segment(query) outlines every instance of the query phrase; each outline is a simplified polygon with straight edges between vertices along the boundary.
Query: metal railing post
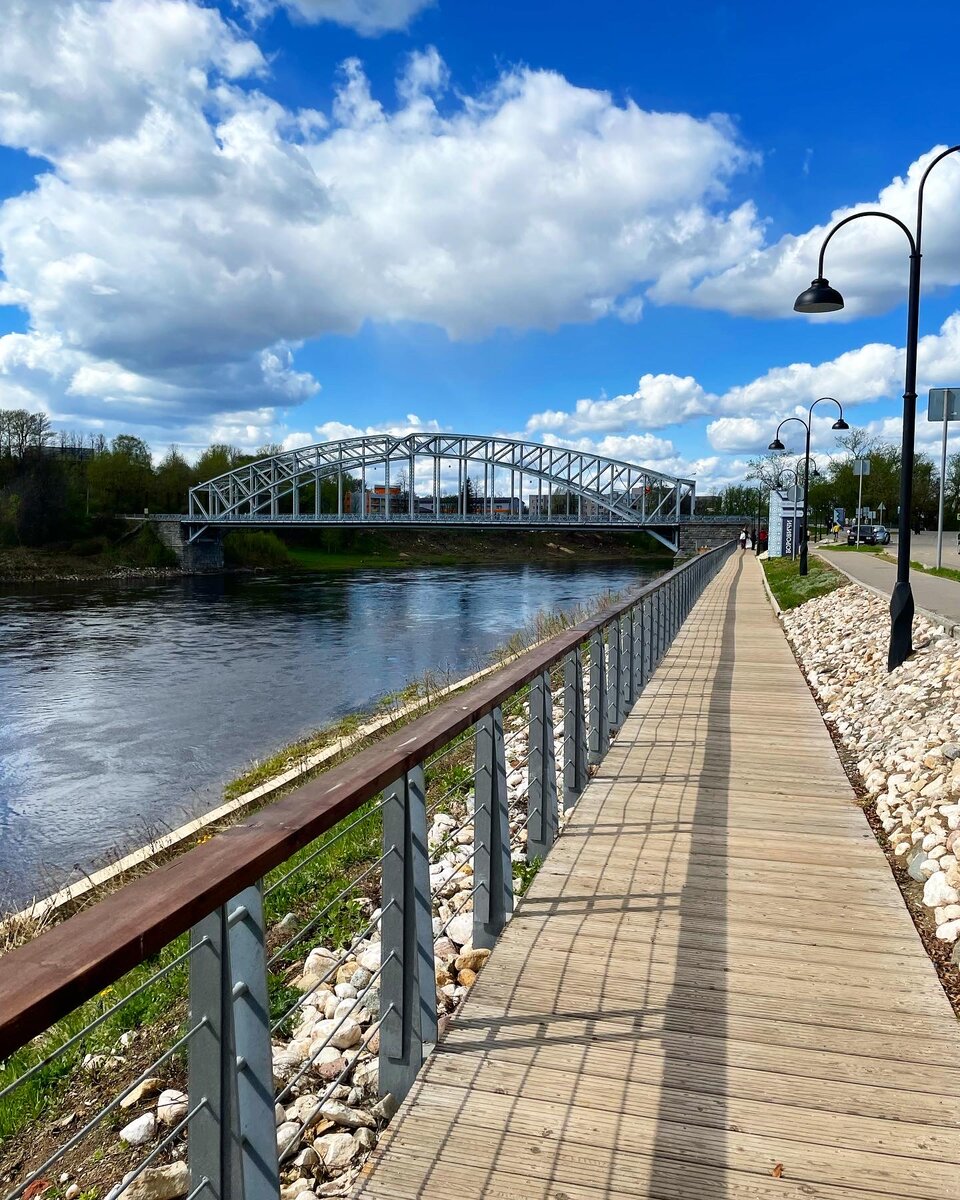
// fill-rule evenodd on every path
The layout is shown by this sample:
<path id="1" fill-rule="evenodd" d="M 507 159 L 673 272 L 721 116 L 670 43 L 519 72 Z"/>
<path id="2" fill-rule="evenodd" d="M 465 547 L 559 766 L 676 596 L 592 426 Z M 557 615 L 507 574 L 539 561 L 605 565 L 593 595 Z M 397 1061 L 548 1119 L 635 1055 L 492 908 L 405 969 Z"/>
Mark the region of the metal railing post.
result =
<path id="1" fill-rule="evenodd" d="M 620 646 L 621 650 L 620 679 L 621 686 L 620 693 L 621 724 L 626 718 L 632 707 L 635 698 L 633 681 L 634 677 L 633 644 L 632 630 L 633 620 L 633 608 L 620 617 Z"/>
<path id="2" fill-rule="evenodd" d="M 603 633 L 599 628 L 590 635 L 589 690 L 588 764 L 593 765 L 599 764 L 607 751 L 609 740 L 609 732 L 606 695 L 606 672 Z"/>
<path id="3" fill-rule="evenodd" d="M 189 1158 L 191 1189 L 202 1200 L 228 1200 L 242 1193 L 232 990 L 225 908 L 220 907 L 192 928 L 190 938 L 194 949 L 189 968 L 189 1004 L 191 1025 L 203 1022 L 188 1045 L 188 1089 L 191 1105 L 202 1105 L 190 1125 Z"/>
<path id="4" fill-rule="evenodd" d="M 502 714 L 499 706 L 476 724 L 475 833 L 475 857 L 474 866 L 477 889 L 474 900 L 473 944 L 475 948 L 492 949 L 513 908 L 513 887 Z"/>
<path id="5" fill-rule="evenodd" d="M 587 782 L 587 739 L 585 714 L 583 665 L 579 646 L 569 653 L 564 660 L 564 732 L 563 755 L 563 809 L 571 807 Z"/>
<path id="6" fill-rule="evenodd" d="M 531 682 L 529 698 L 529 756 L 527 802 L 528 815 L 526 855 L 528 862 L 544 859 L 558 836 L 557 796 L 551 683 L 549 671 L 544 671 Z"/>
<path id="7" fill-rule="evenodd" d="M 259 883 L 240 892 L 228 906 L 227 920 L 237 1076 L 237 1091 L 243 1200 L 279 1200 L 280 1183 L 277 1149 L 269 1000 L 267 978 L 262 887 Z"/>
<path id="8" fill-rule="evenodd" d="M 649 596 L 641 602 L 641 689 L 645 688 L 653 672 L 652 657 L 652 639 L 653 635 L 652 614 L 652 600 Z"/>
<path id="9" fill-rule="evenodd" d="M 423 766 L 417 765 L 384 791 L 381 942 L 381 1008 L 384 1014 L 380 1029 L 378 1084 L 380 1095 L 391 1094 L 398 1102 L 404 1098 L 437 1038 L 436 985 Z"/>
<path id="10" fill-rule="evenodd" d="M 620 707 L 620 623 L 615 618 L 607 627 L 607 682 L 606 687 L 609 731 L 614 734 L 619 730 L 622 719 Z"/>

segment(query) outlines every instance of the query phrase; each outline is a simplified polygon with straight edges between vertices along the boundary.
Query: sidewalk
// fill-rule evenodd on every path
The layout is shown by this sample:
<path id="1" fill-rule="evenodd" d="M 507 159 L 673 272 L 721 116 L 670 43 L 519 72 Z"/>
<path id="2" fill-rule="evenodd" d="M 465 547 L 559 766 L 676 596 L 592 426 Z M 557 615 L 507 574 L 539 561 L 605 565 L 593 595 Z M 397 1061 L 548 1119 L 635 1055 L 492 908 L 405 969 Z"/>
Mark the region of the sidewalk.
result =
<path id="1" fill-rule="evenodd" d="M 960 626 L 960 583 L 942 577 L 928 575 L 916 570 L 911 570 L 911 584 L 917 609 L 938 622 L 950 626 Z M 888 597 L 891 595 L 896 579 L 896 566 L 871 554 L 844 552 L 831 552 L 830 546 L 820 546 L 815 549 L 824 559 L 856 581 Z"/>

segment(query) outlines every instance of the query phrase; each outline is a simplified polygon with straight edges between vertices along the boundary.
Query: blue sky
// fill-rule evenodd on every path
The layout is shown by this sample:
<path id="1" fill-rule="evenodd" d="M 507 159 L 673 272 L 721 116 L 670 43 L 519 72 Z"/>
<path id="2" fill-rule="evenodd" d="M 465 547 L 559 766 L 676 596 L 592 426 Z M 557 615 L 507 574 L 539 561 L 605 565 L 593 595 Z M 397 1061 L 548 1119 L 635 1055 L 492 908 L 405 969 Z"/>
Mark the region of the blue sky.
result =
<path id="1" fill-rule="evenodd" d="M 858 222 L 832 244 L 827 272 L 849 299 L 845 315 L 811 320 L 792 314 L 793 296 L 812 279 L 823 224 L 860 204 L 911 216 L 918 166 L 960 133 L 948 62 L 913 61 L 900 4 L 676 3 L 666 5 L 357 0 L 8 0 L 0 62 L 0 255 L 0 405 L 45 408 L 64 429 L 140 432 L 158 452 L 174 441 L 189 453 L 209 441 L 303 443 L 358 429 L 423 427 L 518 434 L 591 448 L 668 470 L 693 471 L 704 489 L 742 478 L 745 460 L 768 443 L 777 420 L 826 392 L 840 397 L 853 423 L 898 438 L 907 253 L 885 222 Z M 928 186 L 921 386 L 960 384 L 960 155 L 941 164 Z M 925 4 L 921 47 L 955 44 L 960 16 L 954 4 Z M 827 414 L 815 437 L 830 447 Z M 936 441 L 921 421 L 920 445 Z"/>

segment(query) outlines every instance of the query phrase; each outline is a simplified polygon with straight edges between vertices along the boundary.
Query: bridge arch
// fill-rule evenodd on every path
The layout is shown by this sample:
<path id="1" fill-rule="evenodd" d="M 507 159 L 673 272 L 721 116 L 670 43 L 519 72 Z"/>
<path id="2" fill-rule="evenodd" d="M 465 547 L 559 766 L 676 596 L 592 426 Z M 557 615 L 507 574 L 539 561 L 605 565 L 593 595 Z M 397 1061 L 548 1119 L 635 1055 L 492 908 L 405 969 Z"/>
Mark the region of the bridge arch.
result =
<path id="1" fill-rule="evenodd" d="M 245 464 L 189 490 L 189 520 L 196 534 L 213 525 L 324 523 L 331 521 L 422 521 L 445 524 L 478 519 L 534 524 L 570 520 L 582 525 L 600 524 L 645 527 L 667 545 L 676 546 L 663 532 L 694 512 L 695 481 L 591 453 L 510 438 L 449 433 L 418 432 L 402 435 L 376 434 L 331 441 L 290 450 Z M 442 512 L 440 503 L 444 464 L 457 463 L 457 511 Z M 477 510 L 467 512 L 465 481 L 471 465 L 483 467 L 483 485 Z M 338 480 L 336 512 L 322 512 L 320 482 L 332 477 Z M 576 499 L 576 513 L 554 513 L 553 498 L 558 491 Z M 430 462 L 430 495 L 416 495 L 424 461 Z M 346 476 L 360 477 L 360 505 L 343 489 Z M 302 504 L 305 490 L 312 490 L 311 504 Z M 405 491 L 396 485 L 402 474 L 407 480 Z M 376 511 L 371 511 L 370 495 L 377 496 Z M 527 480 L 536 482 L 536 493 L 524 484 Z"/>

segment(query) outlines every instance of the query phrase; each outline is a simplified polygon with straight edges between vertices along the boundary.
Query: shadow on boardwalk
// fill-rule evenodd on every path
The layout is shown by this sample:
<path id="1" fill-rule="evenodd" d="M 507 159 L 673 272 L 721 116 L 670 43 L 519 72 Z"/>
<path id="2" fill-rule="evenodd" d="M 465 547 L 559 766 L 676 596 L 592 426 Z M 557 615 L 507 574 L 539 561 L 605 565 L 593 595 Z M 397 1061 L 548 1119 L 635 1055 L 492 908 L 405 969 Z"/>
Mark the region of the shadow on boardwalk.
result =
<path id="1" fill-rule="evenodd" d="M 606 757 L 447 1036 L 425 1068 L 360 1186 L 359 1196 L 383 1200 L 415 1197 L 512 1200 L 751 1200 L 960 1199 L 960 1119 L 954 1099 L 960 1088 L 960 1033 L 885 863 L 854 798 L 816 707 L 763 594 L 757 562 L 736 556 L 709 587 Z"/>

